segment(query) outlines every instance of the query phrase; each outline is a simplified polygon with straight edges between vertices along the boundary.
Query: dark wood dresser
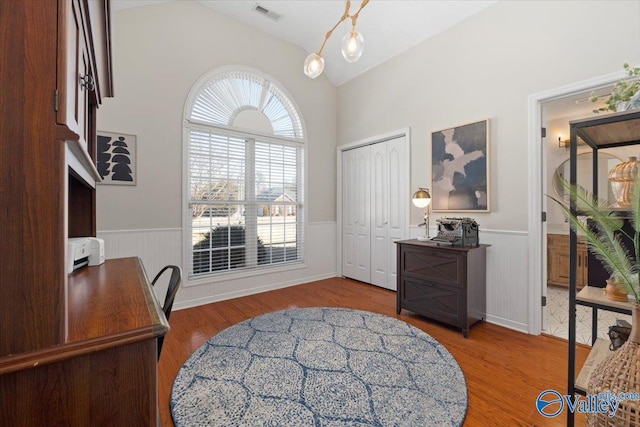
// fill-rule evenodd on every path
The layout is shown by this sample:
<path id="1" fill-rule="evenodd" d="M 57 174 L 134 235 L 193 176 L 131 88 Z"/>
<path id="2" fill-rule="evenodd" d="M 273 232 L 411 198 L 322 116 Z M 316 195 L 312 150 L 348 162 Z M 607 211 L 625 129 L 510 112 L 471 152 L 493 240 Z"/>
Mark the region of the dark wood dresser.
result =
<path id="1" fill-rule="evenodd" d="M 397 241 L 397 313 L 399 314 L 403 308 L 424 316 L 462 329 L 464 337 L 468 337 L 469 327 L 476 322 L 484 320 L 486 311 L 486 249 L 489 245 L 483 244 L 471 247 L 464 247 L 444 245 L 427 241 L 414 240 Z"/>

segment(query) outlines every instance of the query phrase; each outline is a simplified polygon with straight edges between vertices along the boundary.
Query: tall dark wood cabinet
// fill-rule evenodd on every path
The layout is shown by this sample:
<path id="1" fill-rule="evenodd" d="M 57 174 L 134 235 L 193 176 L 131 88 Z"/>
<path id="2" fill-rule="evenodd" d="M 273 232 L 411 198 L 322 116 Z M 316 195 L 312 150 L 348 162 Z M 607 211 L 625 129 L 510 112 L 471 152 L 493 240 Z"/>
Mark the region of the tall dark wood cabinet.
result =
<path id="1" fill-rule="evenodd" d="M 0 425 L 155 425 L 157 420 L 157 337 L 169 330 L 139 259 L 111 260 L 100 266 L 86 268 L 69 275 L 65 269 L 67 237 L 96 236 L 95 186 L 99 176 L 95 168 L 96 112 L 103 99 L 113 95 L 111 61 L 109 0 L 53 0 L 41 1 L 5 0 L 0 3 L 0 219 L 3 243 L 0 247 Z"/>

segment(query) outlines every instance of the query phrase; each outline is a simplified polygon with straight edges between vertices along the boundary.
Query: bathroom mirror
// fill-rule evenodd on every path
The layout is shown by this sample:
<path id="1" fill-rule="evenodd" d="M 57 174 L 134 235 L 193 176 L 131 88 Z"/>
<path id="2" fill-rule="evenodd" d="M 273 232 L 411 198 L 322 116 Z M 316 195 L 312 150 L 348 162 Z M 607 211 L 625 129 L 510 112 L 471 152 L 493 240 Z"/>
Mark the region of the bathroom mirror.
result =
<path id="1" fill-rule="evenodd" d="M 616 199 L 612 191 L 608 176 L 610 169 L 623 161 L 610 153 L 602 152 L 598 153 L 598 197 L 611 205 L 615 203 Z M 577 155 L 576 161 L 577 171 L 577 184 L 591 193 L 593 193 L 593 180 L 592 176 L 593 162 L 593 152 L 586 152 Z M 559 165 L 554 174 L 552 181 L 552 185 L 557 196 L 568 201 L 568 194 L 565 195 L 565 190 L 559 179 L 561 177 L 568 181 L 570 173 L 570 163 L 568 158 L 564 162 Z"/>

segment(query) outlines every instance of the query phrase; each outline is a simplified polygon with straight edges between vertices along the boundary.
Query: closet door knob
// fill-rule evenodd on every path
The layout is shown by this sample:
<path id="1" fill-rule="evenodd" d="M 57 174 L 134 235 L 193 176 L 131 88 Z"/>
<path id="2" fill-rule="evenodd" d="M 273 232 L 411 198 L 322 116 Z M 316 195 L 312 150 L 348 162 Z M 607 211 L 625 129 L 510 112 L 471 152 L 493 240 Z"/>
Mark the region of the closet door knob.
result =
<path id="1" fill-rule="evenodd" d="M 94 91 L 95 89 L 95 81 L 92 75 L 88 74 L 84 76 L 80 76 L 79 80 L 80 86 L 90 91 Z"/>

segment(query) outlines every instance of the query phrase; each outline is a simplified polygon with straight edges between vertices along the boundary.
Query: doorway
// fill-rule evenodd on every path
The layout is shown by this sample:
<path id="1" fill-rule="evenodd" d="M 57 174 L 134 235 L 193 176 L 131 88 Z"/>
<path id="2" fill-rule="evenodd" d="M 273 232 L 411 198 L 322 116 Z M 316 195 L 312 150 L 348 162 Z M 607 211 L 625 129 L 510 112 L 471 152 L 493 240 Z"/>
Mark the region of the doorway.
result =
<path id="1" fill-rule="evenodd" d="M 548 184 L 558 165 L 552 168 L 548 157 L 552 152 L 556 162 L 564 154 L 563 140 L 568 139 L 569 121 L 593 115 L 593 105 L 589 99 L 591 93 L 607 93 L 610 86 L 624 75 L 622 71 L 611 74 L 546 91 L 529 96 L 529 156 L 530 160 L 529 189 L 530 198 L 528 227 L 530 239 L 531 254 L 529 266 L 529 294 L 528 333 L 538 335 L 543 332 L 543 321 L 550 307 L 543 307 L 543 296 L 549 303 L 552 295 L 548 294 L 547 281 L 548 272 L 547 265 L 547 255 L 548 223 L 542 221 L 543 215 L 548 215 L 550 205 L 546 196 L 549 192 Z M 568 309 L 561 306 L 556 310 L 568 313 Z M 564 225 L 560 222 L 558 231 L 564 231 Z M 546 128 L 546 136 L 541 130 Z M 556 329 L 559 334 L 563 331 Z M 548 147 L 553 147 L 553 151 Z"/>
<path id="2" fill-rule="evenodd" d="M 590 101 L 592 94 L 606 99 L 611 87 L 606 87 L 575 93 L 562 98 L 541 102 L 543 126 L 546 130 L 546 136 L 543 140 L 544 160 L 542 169 L 543 209 L 546 213 L 546 220 L 543 224 L 542 249 L 543 259 L 543 280 L 542 295 L 546 297 L 546 303 L 542 312 L 542 333 L 564 339 L 568 339 L 569 331 L 569 222 L 558 205 L 550 197 L 565 201 L 569 198 L 560 182 L 561 178 L 569 179 L 569 121 L 592 117 L 596 114 L 592 110 L 600 105 Z M 599 164 L 598 191 L 599 196 L 613 204 L 616 200 L 610 189 L 608 174 L 609 169 L 622 161 L 622 157 L 626 157 L 625 148 L 600 150 L 598 157 Z M 578 185 L 593 193 L 592 163 L 594 151 L 585 144 L 578 144 L 577 153 Z M 592 341 L 591 334 L 591 310 L 587 307 L 577 305 L 576 310 L 576 339 L 578 343 L 590 345 Z M 589 273 L 587 258 L 588 251 L 586 243 L 579 238 L 577 249 L 578 257 L 576 283 L 579 290 L 588 283 Z M 600 328 L 599 336 L 605 339 L 608 325 L 614 324 L 618 316 L 608 312 L 601 312 L 599 324 Z"/>

